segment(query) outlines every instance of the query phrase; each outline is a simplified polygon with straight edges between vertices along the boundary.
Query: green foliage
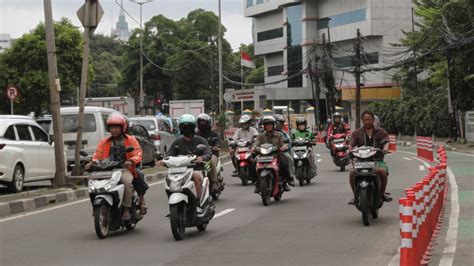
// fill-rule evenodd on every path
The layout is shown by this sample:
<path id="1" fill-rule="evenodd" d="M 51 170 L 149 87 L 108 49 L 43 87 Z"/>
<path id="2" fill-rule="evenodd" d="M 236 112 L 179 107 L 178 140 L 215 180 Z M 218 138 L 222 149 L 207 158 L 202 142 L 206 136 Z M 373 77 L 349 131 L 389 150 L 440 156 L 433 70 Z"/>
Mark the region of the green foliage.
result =
<path id="1" fill-rule="evenodd" d="M 48 111 L 49 107 L 49 87 L 46 45 L 45 28 L 44 24 L 41 23 L 29 33 L 25 34 L 14 42 L 11 48 L 0 54 L 0 87 L 4 88 L 9 84 L 15 84 L 20 90 L 20 96 L 15 102 L 15 113 L 20 114 L 25 114 L 34 111 L 37 115 Z M 76 89 L 79 85 L 82 61 L 82 40 L 81 33 L 67 18 L 63 18 L 54 24 L 54 28 L 56 40 L 58 71 L 62 89 L 61 98 L 69 98 L 74 96 Z M 9 113 L 10 106 L 9 101 L 2 100 L 0 103 L 0 113 Z M 5 99 L 3 89 L 0 93 L 0 98 Z"/>

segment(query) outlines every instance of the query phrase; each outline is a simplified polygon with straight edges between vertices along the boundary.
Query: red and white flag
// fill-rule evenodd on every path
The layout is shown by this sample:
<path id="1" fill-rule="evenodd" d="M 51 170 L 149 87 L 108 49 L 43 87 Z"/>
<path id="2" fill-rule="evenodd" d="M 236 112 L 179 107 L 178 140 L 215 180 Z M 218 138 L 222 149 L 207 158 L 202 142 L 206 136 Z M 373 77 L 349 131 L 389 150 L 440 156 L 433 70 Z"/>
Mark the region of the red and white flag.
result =
<path id="1" fill-rule="evenodd" d="M 256 67 L 250 56 L 246 53 L 242 51 L 241 52 L 241 65 L 248 68 L 256 68 Z"/>

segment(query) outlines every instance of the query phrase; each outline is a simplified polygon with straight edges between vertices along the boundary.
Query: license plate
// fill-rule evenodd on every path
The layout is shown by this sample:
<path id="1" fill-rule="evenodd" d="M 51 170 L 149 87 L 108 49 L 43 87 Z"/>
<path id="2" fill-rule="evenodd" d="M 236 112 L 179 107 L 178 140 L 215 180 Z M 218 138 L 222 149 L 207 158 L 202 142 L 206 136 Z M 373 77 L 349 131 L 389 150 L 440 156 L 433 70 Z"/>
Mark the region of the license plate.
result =
<path id="1" fill-rule="evenodd" d="M 245 152 L 249 151 L 249 149 L 245 147 L 246 148 L 239 148 L 238 147 L 237 152 Z"/>
<path id="2" fill-rule="evenodd" d="M 355 168 L 375 168 L 375 162 L 357 162 L 354 164 Z"/>
<path id="3" fill-rule="evenodd" d="M 305 151 L 306 149 L 306 147 L 304 146 L 297 146 L 293 147 L 293 150 L 296 151 Z"/>
<path id="4" fill-rule="evenodd" d="M 274 157 L 268 156 L 264 156 L 266 157 L 260 157 L 256 160 L 259 162 L 272 162 L 273 158 Z"/>
<path id="5" fill-rule="evenodd" d="M 175 168 L 169 168 L 168 171 L 169 174 L 173 174 L 182 173 L 186 171 L 187 169 L 187 167 L 177 167 Z"/>
<path id="6" fill-rule="evenodd" d="M 334 139 L 334 143 L 338 143 L 346 141 L 343 139 Z"/>

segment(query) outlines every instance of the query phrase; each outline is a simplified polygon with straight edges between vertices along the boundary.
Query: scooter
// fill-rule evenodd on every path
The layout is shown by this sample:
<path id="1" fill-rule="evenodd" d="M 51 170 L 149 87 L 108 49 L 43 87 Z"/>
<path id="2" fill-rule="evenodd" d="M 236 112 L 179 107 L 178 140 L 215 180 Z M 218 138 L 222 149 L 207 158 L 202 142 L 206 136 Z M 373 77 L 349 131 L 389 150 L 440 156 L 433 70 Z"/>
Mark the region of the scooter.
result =
<path id="1" fill-rule="evenodd" d="M 163 161 L 168 168 L 165 180 L 165 190 L 169 200 L 170 215 L 169 215 L 172 234 L 176 241 L 184 239 L 186 227 L 195 227 L 200 231 L 205 231 L 208 224 L 215 214 L 215 206 L 209 192 L 209 181 L 205 171 L 203 171 L 202 194 L 201 199 L 198 203 L 197 197 L 197 193 L 192 176 L 196 162 L 197 154 L 201 153 L 207 146 L 201 144 L 197 146 L 197 150 L 195 154 L 184 156 L 166 157 Z M 197 207 L 202 208 L 202 213 L 197 213 Z"/>
<path id="2" fill-rule="evenodd" d="M 260 187 L 260 193 L 262 200 L 263 206 L 269 206 L 270 198 L 273 197 L 275 201 L 280 201 L 283 193 L 283 183 L 279 174 L 279 164 L 277 158 L 277 147 L 276 147 L 269 143 L 265 143 L 258 147 L 255 148 L 259 154 L 256 158 L 256 169 L 259 183 Z"/>
<path id="3" fill-rule="evenodd" d="M 247 139 L 241 139 L 234 142 L 233 140 L 231 143 L 232 146 L 235 150 L 235 159 L 237 160 L 238 170 L 238 175 L 241 180 L 242 186 L 247 186 L 249 181 L 253 183 L 256 182 L 255 174 L 252 173 L 252 163 L 251 161 L 252 155 L 251 151 L 252 141 Z"/>
<path id="4" fill-rule="evenodd" d="M 340 167 L 340 171 L 345 171 L 345 167 L 350 163 L 349 157 L 348 150 L 349 149 L 345 134 L 337 133 L 339 134 L 332 135 L 330 143 L 331 147 L 333 161 L 336 166 Z"/>
<path id="5" fill-rule="evenodd" d="M 129 231 L 133 230 L 138 222 L 144 218 L 140 211 L 140 201 L 137 193 L 134 189 L 132 196 L 132 204 L 130 210 L 131 219 L 126 221 L 122 220 L 124 188 L 124 185 L 119 183 L 121 179 L 123 170 L 123 162 L 119 161 L 111 161 L 107 159 L 101 161 L 96 164 L 92 164 L 88 171 L 90 172 L 89 183 L 89 195 L 93 208 L 94 224 L 96 235 L 101 239 L 106 238 L 110 231 L 116 231 L 124 228 Z M 129 152 L 133 151 L 133 147 L 129 147 L 124 151 Z M 81 151 L 81 156 L 87 157 L 87 153 Z"/>
<path id="6" fill-rule="evenodd" d="M 381 192 L 381 181 L 376 171 L 377 167 L 377 163 L 374 159 L 378 152 L 382 152 L 382 150 L 373 147 L 364 146 L 356 148 L 350 152 L 351 160 L 355 174 L 356 196 L 355 206 L 361 213 L 364 226 L 369 226 L 372 219 L 377 219 L 379 214 L 379 209 L 382 207 L 383 203 Z"/>
<path id="7" fill-rule="evenodd" d="M 300 186 L 304 186 L 306 183 L 310 183 L 313 177 L 310 172 L 310 160 L 314 160 L 311 153 L 312 153 L 310 147 L 314 146 L 311 142 L 303 138 L 298 138 L 292 141 L 293 158 L 295 167 L 295 175 L 299 182 Z"/>

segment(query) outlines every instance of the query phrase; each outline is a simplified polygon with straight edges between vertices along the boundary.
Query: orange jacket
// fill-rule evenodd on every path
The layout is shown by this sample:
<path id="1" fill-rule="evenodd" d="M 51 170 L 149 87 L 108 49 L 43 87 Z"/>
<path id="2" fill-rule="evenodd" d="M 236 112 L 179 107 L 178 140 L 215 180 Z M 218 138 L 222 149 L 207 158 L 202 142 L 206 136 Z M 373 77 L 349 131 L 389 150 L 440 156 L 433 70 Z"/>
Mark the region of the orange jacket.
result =
<path id="1" fill-rule="evenodd" d="M 142 150 L 138 142 L 135 137 L 124 133 L 124 144 L 126 148 L 131 146 L 135 148 L 131 153 L 126 153 L 126 159 L 131 161 L 133 163 L 134 167 L 142 161 Z M 110 150 L 112 143 L 112 137 L 108 137 L 101 140 L 98 145 L 96 150 L 92 158 L 93 161 L 99 161 L 110 157 Z"/>

